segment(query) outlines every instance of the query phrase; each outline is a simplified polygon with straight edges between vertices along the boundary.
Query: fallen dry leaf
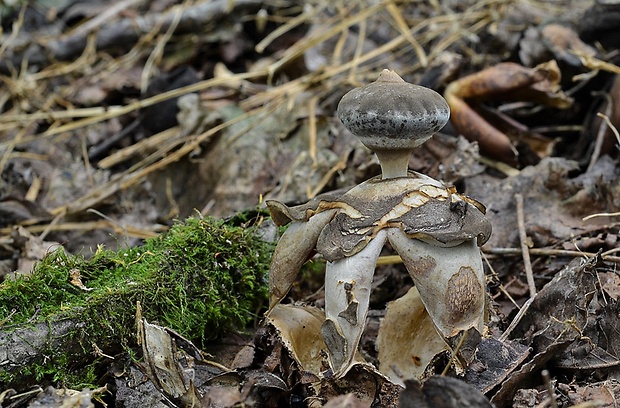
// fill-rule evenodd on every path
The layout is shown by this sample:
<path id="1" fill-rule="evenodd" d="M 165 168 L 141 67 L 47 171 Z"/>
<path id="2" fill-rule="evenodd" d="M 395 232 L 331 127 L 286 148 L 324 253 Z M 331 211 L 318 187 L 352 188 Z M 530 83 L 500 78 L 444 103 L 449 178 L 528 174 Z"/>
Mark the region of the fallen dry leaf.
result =
<path id="1" fill-rule="evenodd" d="M 605 293 L 609 296 L 616 302 L 620 296 L 620 277 L 617 273 L 611 272 L 602 272 L 598 274 L 601 282 L 601 286 Z"/>
<path id="2" fill-rule="evenodd" d="M 529 68 L 513 63 L 501 63 L 450 83 L 443 94 L 451 107 L 451 120 L 456 130 L 470 140 L 478 142 L 483 153 L 512 165 L 518 165 L 518 154 L 515 147 L 516 141 L 510 139 L 507 134 L 499 130 L 487 120 L 478 105 L 483 101 L 526 101 L 558 108 L 566 108 L 572 103 L 571 99 L 559 90 L 560 71 L 555 61 L 550 61 L 533 68 Z M 548 148 L 537 147 L 537 151 L 548 151 Z M 538 144 L 542 143 L 540 138 L 536 138 Z M 547 145 L 552 142 L 547 140 Z"/>
<path id="3" fill-rule="evenodd" d="M 380 363 L 379 370 L 389 377 L 392 382 L 404 386 L 404 381 L 408 379 L 420 379 L 427 369 L 429 365 L 437 355 L 448 348 L 444 341 L 435 328 L 420 298 L 417 288 L 413 287 L 403 296 L 388 304 L 386 315 L 382 322 L 377 338 L 378 359 Z"/>

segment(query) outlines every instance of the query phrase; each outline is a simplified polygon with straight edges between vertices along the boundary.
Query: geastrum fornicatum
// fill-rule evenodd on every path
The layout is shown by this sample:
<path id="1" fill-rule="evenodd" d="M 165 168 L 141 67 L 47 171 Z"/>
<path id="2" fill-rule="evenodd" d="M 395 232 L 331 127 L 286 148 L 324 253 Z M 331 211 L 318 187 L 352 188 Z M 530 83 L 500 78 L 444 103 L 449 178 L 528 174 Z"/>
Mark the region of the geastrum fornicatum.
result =
<path id="1" fill-rule="evenodd" d="M 472 328 L 481 333 L 484 324 L 485 283 L 481 258 L 478 247 L 488 240 L 492 227 L 484 215 L 485 207 L 473 199 L 456 193 L 455 189 L 420 173 L 408 171 L 409 154 L 445 125 L 449 118 L 449 108 L 445 100 L 433 90 L 404 82 L 394 71 L 384 70 L 376 82 L 352 90 L 343 97 L 338 107 L 338 116 L 344 125 L 378 156 L 383 176 L 370 179 L 339 196 L 322 195 L 303 205 L 289 207 L 277 201 L 266 201 L 274 222 L 279 225 L 291 224 L 278 242 L 272 261 L 270 276 L 270 310 L 274 308 L 289 291 L 301 267 L 315 251 L 327 260 L 325 280 L 325 320 L 321 329 L 334 377 L 343 377 L 351 366 L 363 331 L 368 310 L 371 285 L 377 260 L 386 241 L 400 255 L 418 290 L 422 301 L 439 334 L 447 341 Z"/>

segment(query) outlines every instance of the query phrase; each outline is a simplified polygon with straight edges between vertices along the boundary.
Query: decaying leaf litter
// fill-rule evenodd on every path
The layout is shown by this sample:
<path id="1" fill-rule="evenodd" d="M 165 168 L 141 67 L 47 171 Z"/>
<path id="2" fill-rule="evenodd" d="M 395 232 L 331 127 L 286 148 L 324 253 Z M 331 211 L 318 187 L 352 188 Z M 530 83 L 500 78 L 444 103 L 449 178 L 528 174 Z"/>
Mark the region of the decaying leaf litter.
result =
<path id="1" fill-rule="evenodd" d="M 373 82 L 384 68 L 392 69 L 408 81 L 443 92 L 456 120 L 412 154 L 408 167 L 449 184 L 484 204 L 494 232 L 482 251 L 487 262 L 488 316 L 481 342 L 472 351 L 473 361 L 464 372 L 454 372 L 450 352 L 434 355 L 423 379 L 402 378 L 406 391 L 362 364 L 337 381 L 302 371 L 274 326 L 257 324 L 263 310 L 255 310 L 257 325 L 203 345 L 185 333 L 167 330 L 162 319 L 140 320 L 137 307 L 126 313 L 139 322 L 134 344 L 115 355 L 94 348 L 84 353 L 100 363 L 90 391 L 70 392 L 72 384 L 50 371 L 0 389 L 3 407 L 72 400 L 87 407 L 93 399 L 133 406 L 183 405 L 230 406 L 237 404 L 294 405 L 479 406 L 482 398 L 499 406 L 574 405 L 587 402 L 613 407 L 618 393 L 616 332 L 619 186 L 618 177 L 617 34 L 619 8 L 612 3 L 574 2 L 543 3 L 522 1 L 409 3 L 388 1 L 346 4 L 238 1 L 177 4 L 120 2 L 107 10 L 70 3 L 52 10 L 38 3 L 3 17 L 1 109 L 3 276 L 15 270 L 26 274 L 38 251 L 59 242 L 67 251 L 91 256 L 100 243 L 111 249 L 134 245 L 165 230 L 175 217 L 186 218 L 197 210 L 204 216 L 224 217 L 254 208 L 264 198 L 298 205 L 324 192 L 348 189 L 380 173 L 378 162 L 335 118 L 338 100 L 351 88 Z M 379 368 L 387 347 L 395 347 L 415 365 L 420 343 L 407 344 L 402 332 L 408 323 L 383 319 L 386 309 L 409 308 L 412 284 L 394 252 L 384 248 L 374 278 L 368 316 L 359 354 L 368 364 Z M 319 310 L 324 305 L 322 259 L 315 256 L 295 282 L 285 302 L 296 300 Z M 6 334 L 15 330 L 13 305 L 2 304 L 1 327 Z M 261 219 L 264 228 L 271 221 L 255 210 L 229 222 L 249 228 L 249 219 Z M 442 380 L 441 374 L 463 379 L 465 383 Z M 80 282 L 87 289 L 90 281 L 82 275 Z M 65 369 L 78 374 L 78 365 Z"/>

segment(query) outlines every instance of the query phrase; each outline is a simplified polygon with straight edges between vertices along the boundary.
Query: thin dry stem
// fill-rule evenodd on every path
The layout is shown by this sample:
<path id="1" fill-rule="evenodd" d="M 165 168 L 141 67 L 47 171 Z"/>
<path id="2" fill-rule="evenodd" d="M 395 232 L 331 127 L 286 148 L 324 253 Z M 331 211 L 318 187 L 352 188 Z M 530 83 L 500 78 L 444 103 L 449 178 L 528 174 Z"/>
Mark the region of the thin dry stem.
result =
<path id="1" fill-rule="evenodd" d="M 6 50 L 15 40 L 19 35 L 23 26 L 26 11 L 27 7 L 24 5 L 20 10 L 17 18 L 13 24 L 12 27 L 11 33 L 7 39 L 0 44 L 0 58 L 4 54 Z"/>
<path id="2" fill-rule="evenodd" d="M 542 370 L 541 375 L 543 378 L 544 383 L 548 394 L 548 396 L 546 400 L 548 401 L 548 406 L 552 408 L 558 408 L 555 393 L 553 386 L 551 382 L 551 377 L 549 372 L 546 368 L 545 370 Z"/>
<path id="3" fill-rule="evenodd" d="M 527 281 L 530 293 L 530 297 L 534 297 L 536 294 L 536 289 L 534 280 L 532 267 L 530 259 L 529 248 L 527 244 L 528 238 L 525 229 L 525 223 L 523 205 L 523 196 L 520 194 L 515 194 L 515 199 L 516 203 L 518 227 L 520 241 L 526 276 Z"/>
<path id="4" fill-rule="evenodd" d="M 582 221 L 586 221 L 594 218 L 601 217 L 611 217 L 620 216 L 620 212 L 615 212 L 613 213 L 598 213 L 592 214 L 582 218 Z"/>
<path id="5" fill-rule="evenodd" d="M 318 96 L 315 96 L 311 98 L 308 105 L 309 137 L 309 153 L 311 158 L 313 162 L 313 167 L 316 167 L 317 163 L 317 151 L 316 147 L 317 139 L 317 130 L 316 121 L 317 123 L 316 109 L 318 101 Z"/>
<path id="6" fill-rule="evenodd" d="M 590 171 L 594 166 L 598 160 L 600 156 L 602 147 L 605 139 L 607 126 L 611 126 L 613 130 L 613 126 L 608 118 L 610 114 L 611 115 L 613 107 L 613 102 L 611 96 L 607 93 L 605 93 L 604 96 L 607 102 L 605 109 L 605 113 L 597 112 L 597 116 L 603 118 L 603 119 L 607 118 L 607 121 L 603 120 L 599 126 L 599 127 L 594 145 L 594 149 L 590 159 L 587 171 Z"/>
<path id="7" fill-rule="evenodd" d="M 481 255 L 484 261 L 491 273 L 488 276 L 496 280 L 495 281 L 499 282 L 499 289 L 502 294 L 518 309 L 520 309 L 520 307 L 514 299 L 507 290 L 507 289 L 516 278 L 509 282 L 505 285 L 500 281 L 499 276 L 493 267 L 485 253 L 481 251 Z"/>
<path id="8" fill-rule="evenodd" d="M 394 21 L 398 29 L 411 45 L 416 53 L 422 67 L 426 67 L 428 64 L 428 58 L 425 51 L 419 43 L 411 33 L 410 29 L 402 16 L 401 12 L 393 0 L 388 0 L 387 9 Z"/>
<path id="9" fill-rule="evenodd" d="M 620 145 L 620 134 L 616 127 L 613 124 L 609 118 L 609 115 L 604 115 L 600 113 L 597 113 L 597 116 L 601 117 L 609 127 L 614 134 L 619 145 Z"/>
<path id="10" fill-rule="evenodd" d="M 566 250 L 543 248 L 529 248 L 530 255 L 539 256 L 554 256 L 581 257 L 592 258 L 597 256 L 597 253 Z M 492 247 L 483 247 L 482 252 L 488 255 L 494 255 L 502 257 L 507 256 L 515 256 L 522 255 L 522 249 L 520 248 Z M 378 261 L 378 265 L 398 264 L 403 262 L 398 255 L 381 256 Z M 606 255 L 609 253 L 615 252 L 616 249 L 601 253 L 601 258 L 605 261 L 616 263 L 620 263 L 620 257 Z"/>
<path id="11" fill-rule="evenodd" d="M 33 234 L 37 234 L 43 239 L 45 235 L 41 236 L 44 233 L 49 234 L 49 232 L 76 231 L 82 231 L 87 232 L 95 230 L 112 230 L 116 234 L 125 234 L 125 230 L 129 237 L 144 239 L 154 237 L 168 228 L 164 226 L 155 226 L 149 229 L 141 227 L 127 225 L 123 225 L 123 229 L 119 229 L 117 224 L 104 220 L 99 221 L 77 222 L 64 222 L 50 223 L 46 225 L 35 225 L 23 226 L 26 230 Z M 13 227 L 4 227 L 0 229 L 0 236 L 9 236 L 13 230 Z M 0 240 L 0 242 L 7 243 L 7 242 Z"/>
<path id="12" fill-rule="evenodd" d="M 177 127 L 168 129 L 113 153 L 98 162 L 98 166 L 103 169 L 111 168 L 129 159 L 135 155 L 155 150 L 162 149 L 162 146 L 170 145 L 173 147 L 183 142 L 186 138 L 180 139 L 181 134 Z M 172 150 L 168 146 L 165 150 Z"/>
<path id="13" fill-rule="evenodd" d="M 533 302 L 537 295 L 533 295 L 535 296 L 529 298 L 519 310 L 519 311 L 505 331 L 502 334 L 499 338 L 500 341 L 506 341 L 514 329 L 522 319 L 525 314 Z"/>
<path id="14" fill-rule="evenodd" d="M 142 71 L 141 80 L 141 90 L 143 94 L 146 93 L 151 76 L 155 69 L 155 64 L 159 65 L 162 59 L 165 45 L 170 41 L 181 20 L 182 14 L 190 5 L 190 1 L 185 0 L 181 6 L 177 6 L 173 18 L 169 26 L 164 35 L 160 37 L 146 62 Z M 157 32 L 160 28 L 163 23 L 163 21 L 156 25 Z"/>
<path id="15" fill-rule="evenodd" d="M 112 20 L 117 14 L 127 9 L 139 4 L 142 0 L 124 0 L 111 4 L 102 12 L 78 27 L 73 31 L 73 35 L 86 35 L 96 30 L 108 21 Z"/>
<path id="16" fill-rule="evenodd" d="M 292 18 L 284 24 L 270 33 L 255 46 L 255 51 L 261 55 L 265 50 L 273 41 L 282 36 L 291 30 L 309 21 L 321 11 L 326 3 L 320 3 L 315 6 L 308 5 L 300 15 Z"/>
<path id="17" fill-rule="evenodd" d="M 347 164 L 348 158 L 348 153 L 345 153 L 335 165 L 330 168 L 318 183 L 315 187 L 308 186 L 307 198 L 311 199 L 317 196 L 325 187 L 336 173 L 345 169 Z"/>

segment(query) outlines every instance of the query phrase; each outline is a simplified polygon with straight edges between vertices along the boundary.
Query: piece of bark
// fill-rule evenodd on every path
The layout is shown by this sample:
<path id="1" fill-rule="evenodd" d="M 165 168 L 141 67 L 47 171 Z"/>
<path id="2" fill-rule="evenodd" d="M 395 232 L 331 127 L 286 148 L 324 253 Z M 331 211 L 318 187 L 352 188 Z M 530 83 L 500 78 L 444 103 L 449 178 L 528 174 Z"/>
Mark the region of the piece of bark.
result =
<path id="1" fill-rule="evenodd" d="M 0 370 L 5 376 L 14 374 L 24 367 L 36 364 L 43 364 L 47 354 L 63 352 L 68 358 L 67 364 L 71 365 L 80 361 L 89 354 L 90 350 L 84 350 L 80 344 L 81 337 L 73 334 L 86 324 L 78 318 L 74 319 L 65 319 L 49 322 L 42 322 L 34 324 L 26 323 L 17 327 L 4 327 L 0 329 Z M 30 383 L 34 378 L 34 371 L 31 378 L 24 376 L 15 376 L 10 383 L 4 384 L 4 387 L 13 387 Z M 80 312 L 76 310 L 76 316 Z M 113 350 L 105 350 L 109 353 Z"/>

